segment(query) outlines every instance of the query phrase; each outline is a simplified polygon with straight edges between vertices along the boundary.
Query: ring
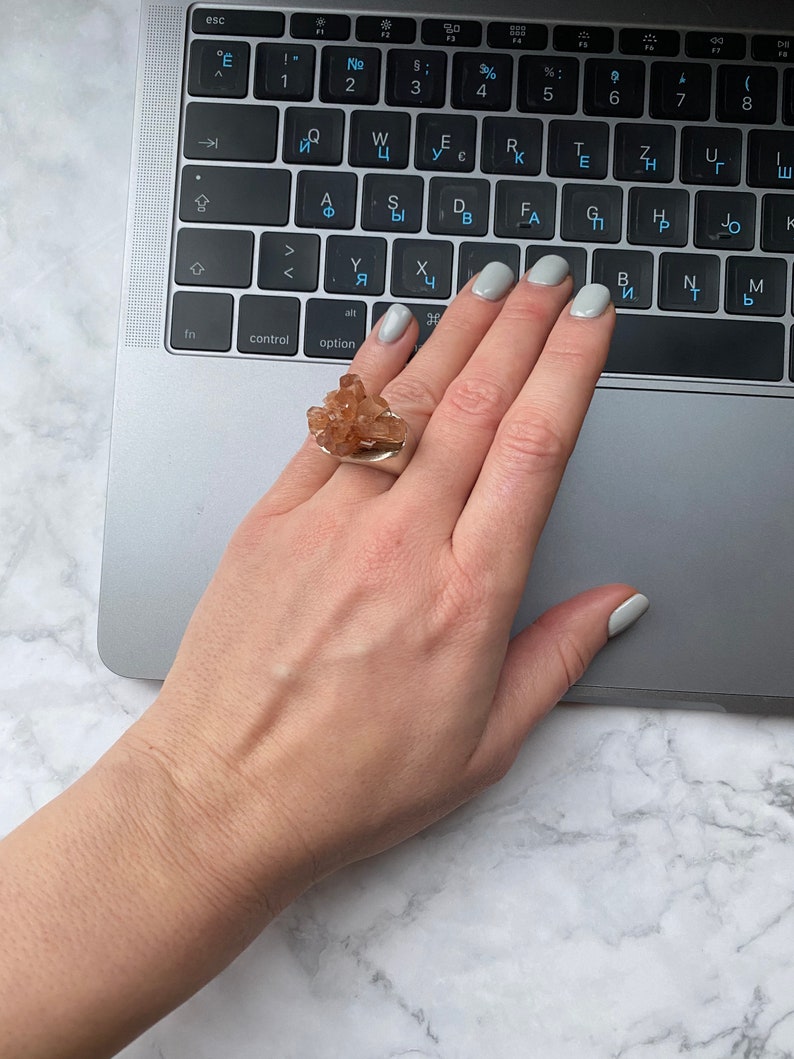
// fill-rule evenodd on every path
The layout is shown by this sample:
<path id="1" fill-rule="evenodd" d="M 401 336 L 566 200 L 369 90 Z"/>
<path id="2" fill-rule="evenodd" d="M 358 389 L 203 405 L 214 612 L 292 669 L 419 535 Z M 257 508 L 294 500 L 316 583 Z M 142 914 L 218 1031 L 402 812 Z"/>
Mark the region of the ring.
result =
<path id="1" fill-rule="evenodd" d="M 307 410 L 308 427 L 323 452 L 344 462 L 361 463 L 379 462 L 396 456 L 404 449 L 407 436 L 407 423 L 390 409 L 388 403 L 382 396 L 368 396 L 362 381 L 358 374 L 350 373 L 340 377 L 339 389 L 327 393 L 322 407 L 314 406 Z"/>

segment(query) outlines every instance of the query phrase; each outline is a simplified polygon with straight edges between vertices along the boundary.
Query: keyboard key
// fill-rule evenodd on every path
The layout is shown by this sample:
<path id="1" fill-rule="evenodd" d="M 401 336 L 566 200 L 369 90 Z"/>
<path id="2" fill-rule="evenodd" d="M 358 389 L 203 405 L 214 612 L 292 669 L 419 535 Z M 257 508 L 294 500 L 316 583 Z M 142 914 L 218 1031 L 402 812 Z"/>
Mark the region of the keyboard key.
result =
<path id="1" fill-rule="evenodd" d="M 323 102 L 339 103 L 374 104 L 378 102 L 380 79 L 380 53 L 377 49 L 329 46 L 323 49 L 320 84 L 320 97 Z"/>
<path id="2" fill-rule="evenodd" d="M 682 131 L 681 154 L 681 180 L 685 183 L 731 186 L 737 185 L 741 179 L 742 135 L 739 129 L 687 126 Z"/>
<path id="3" fill-rule="evenodd" d="M 529 270 L 540 258 L 548 254 L 554 254 L 562 257 L 568 262 L 573 282 L 574 292 L 578 291 L 587 281 L 587 252 L 581 248 L 564 245 L 543 244 L 543 245 L 528 246 L 525 259 L 525 269 Z"/>
<path id="4" fill-rule="evenodd" d="M 278 113 L 276 107 L 218 103 L 190 103 L 186 109 L 184 141 L 184 155 L 192 159 L 211 159 L 231 161 L 272 162 L 276 156 Z"/>
<path id="5" fill-rule="evenodd" d="M 260 44 L 257 48 L 254 92 L 255 98 L 284 100 L 307 101 L 313 98 L 314 82 L 315 48 L 309 45 Z"/>
<path id="6" fill-rule="evenodd" d="M 744 316 L 763 317 L 781 317 L 786 310 L 786 291 L 789 267 L 781 257 L 728 257 L 727 262 L 725 290 L 725 311 L 739 313 Z"/>
<path id="7" fill-rule="evenodd" d="M 428 231 L 435 234 L 466 235 L 486 235 L 489 225 L 489 203 L 490 183 L 485 180 L 458 180 L 442 177 L 435 177 L 430 180 L 429 203 L 427 222 Z"/>
<path id="8" fill-rule="evenodd" d="M 446 307 L 442 304 L 420 303 L 406 303 L 406 307 L 413 313 L 419 326 L 419 331 L 413 352 L 416 353 L 432 334 L 440 320 Z M 372 323 L 373 328 L 380 321 L 394 301 L 379 301 L 373 306 Z"/>
<path id="9" fill-rule="evenodd" d="M 764 62 L 784 63 L 794 61 L 794 36 L 790 32 L 776 35 L 755 35 L 752 39 L 751 52 L 754 60 Z"/>
<path id="10" fill-rule="evenodd" d="M 221 293 L 177 292 L 174 296 L 172 305 L 171 346 L 175 349 L 225 352 L 231 350 L 232 322 L 235 299 L 229 294 Z"/>
<path id="11" fill-rule="evenodd" d="M 711 90 L 711 69 L 707 64 L 655 62 L 651 68 L 651 80 L 649 110 L 651 117 L 662 120 L 701 121 L 709 120 L 710 112 Z"/>
<path id="12" fill-rule="evenodd" d="M 481 167 L 483 172 L 533 176 L 539 174 L 541 167 L 543 126 L 540 120 L 527 118 L 486 117 L 483 121 L 482 135 Z"/>
<path id="13" fill-rule="evenodd" d="M 762 221 L 761 248 L 766 251 L 789 253 L 794 253 L 794 195 L 780 195 L 768 194 L 763 197 L 762 208 Z"/>
<path id="14" fill-rule="evenodd" d="M 424 180 L 417 176 L 368 174 L 364 177 L 362 214 L 362 227 L 366 230 L 385 231 L 418 232 L 422 227 L 423 209 Z"/>
<path id="15" fill-rule="evenodd" d="M 372 168 L 406 168 L 409 160 L 410 128 L 410 116 L 405 113 L 379 109 L 374 111 L 354 111 L 351 116 L 349 161 L 351 165 Z"/>
<path id="16" fill-rule="evenodd" d="M 393 249 L 391 291 L 396 297 L 412 297 L 445 299 L 450 297 L 453 247 L 449 241 L 430 241 L 395 239 Z"/>
<path id="17" fill-rule="evenodd" d="M 619 36 L 619 45 L 621 53 L 632 55 L 651 55 L 676 56 L 680 49 L 680 35 L 678 31 L 661 29 L 622 29 Z"/>
<path id="18" fill-rule="evenodd" d="M 350 37 L 351 19 L 346 15 L 323 12 L 315 14 L 301 13 L 292 15 L 290 22 L 290 32 L 292 37 L 300 39 L 333 40 L 346 40 Z"/>
<path id="19" fill-rule="evenodd" d="M 646 251 L 607 250 L 599 249 L 593 253 L 593 282 L 601 283 L 610 289 L 616 308 L 646 309 L 651 307 L 653 298 L 653 284 L 654 266 L 653 255 Z"/>
<path id="20" fill-rule="evenodd" d="M 468 109 L 502 111 L 510 108 L 512 92 L 512 58 L 508 55 L 495 55 L 488 53 L 463 53 L 454 55 L 452 82 L 452 106 L 457 109 Z"/>
<path id="21" fill-rule="evenodd" d="M 703 255 L 665 253 L 660 256 L 659 306 L 663 309 L 690 312 L 714 312 L 719 308 L 720 294 L 720 259 L 715 255 Z"/>
<path id="22" fill-rule="evenodd" d="M 507 265 L 512 270 L 516 281 L 520 273 L 520 254 L 518 246 L 514 244 L 484 242 L 465 242 L 460 245 L 457 284 L 457 291 L 461 290 L 475 274 L 479 272 L 491 261 L 500 261 Z"/>
<path id="23" fill-rule="evenodd" d="M 674 175 L 675 153 L 675 130 L 673 126 L 660 124 L 641 124 L 633 122 L 617 124 L 615 128 L 614 175 L 619 180 L 642 181 L 665 183 L 672 181 Z"/>
<path id="24" fill-rule="evenodd" d="M 498 237 L 531 239 L 552 239 L 555 233 L 556 189 L 554 184 L 529 181 L 512 181 L 502 180 L 497 183 L 496 204 L 494 220 L 494 232 Z"/>
<path id="25" fill-rule="evenodd" d="M 632 188 L 629 194 L 628 225 L 627 236 L 629 242 L 636 245 L 685 246 L 688 240 L 689 214 L 689 193 L 682 189 Z"/>
<path id="26" fill-rule="evenodd" d="M 782 115 L 783 121 L 786 125 L 794 125 L 794 69 L 787 69 L 784 74 L 783 101 Z"/>
<path id="27" fill-rule="evenodd" d="M 609 126 L 602 122 L 593 122 L 552 120 L 549 125 L 548 170 L 550 176 L 575 177 L 596 180 L 604 178 L 607 174 L 609 134 Z"/>
<path id="28" fill-rule="evenodd" d="M 338 165 L 342 159 L 344 120 L 344 112 L 338 109 L 328 108 L 306 108 L 288 107 L 285 113 L 283 156 L 285 162 L 299 162 L 304 164 L 327 165 Z"/>
<path id="29" fill-rule="evenodd" d="M 358 41 L 367 42 L 411 44 L 415 41 L 417 31 L 416 20 L 411 18 L 391 16 L 386 17 L 361 15 L 356 20 L 356 37 Z"/>
<path id="30" fill-rule="evenodd" d="M 403 50 L 390 50 L 387 59 L 386 92 L 386 102 L 391 106 L 406 106 L 436 108 L 443 106 L 446 98 L 446 55 L 442 52 Z"/>
<path id="31" fill-rule="evenodd" d="M 618 242 L 622 235 L 622 191 L 620 187 L 568 184 L 563 187 L 561 225 L 561 233 L 564 240 L 578 242 Z"/>
<path id="32" fill-rule="evenodd" d="M 490 48 L 506 48 L 518 50 L 533 50 L 542 51 L 547 47 L 548 39 L 548 30 L 544 25 L 522 22 L 490 22 L 487 29 L 487 43 Z"/>
<path id="33" fill-rule="evenodd" d="M 614 31 L 610 28 L 606 27 L 579 25 L 556 26 L 553 33 L 553 46 L 556 51 L 603 53 L 607 53 L 612 51 L 614 47 Z"/>
<path id="34" fill-rule="evenodd" d="M 366 301 L 335 299 L 312 298 L 307 301 L 305 327 L 304 348 L 305 356 L 336 359 L 351 359 L 366 337 L 367 313 Z"/>
<path id="35" fill-rule="evenodd" d="M 263 289 L 305 291 L 317 290 L 320 238 L 316 234 L 309 234 L 264 232 L 261 237 L 260 242 L 258 286 Z"/>
<path id="36" fill-rule="evenodd" d="M 749 133 L 748 144 L 748 166 L 747 181 L 751 186 L 772 188 L 781 190 L 794 189 L 794 132 L 779 132 L 768 130 L 754 130 Z"/>
<path id="37" fill-rule="evenodd" d="M 352 173 L 328 171 L 301 171 L 297 177 L 296 222 L 300 227 L 348 229 L 354 227 L 356 212 L 356 199 L 357 177 Z"/>
<path id="38" fill-rule="evenodd" d="M 383 293 L 385 276 L 386 240 L 372 237 L 329 236 L 326 247 L 325 290 L 329 292 L 379 295 Z"/>
<path id="39" fill-rule="evenodd" d="M 785 349 L 785 329 L 782 324 L 764 321 L 649 316 L 642 314 L 620 314 L 618 319 L 605 370 L 612 373 L 770 381 L 781 380 L 783 376 Z"/>
<path id="40" fill-rule="evenodd" d="M 251 282 L 254 239 L 253 233 L 247 231 L 194 228 L 184 228 L 178 232 L 175 265 L 175 283 L 183 285 L 218 286 L 246 288 Z"/>
<path id="41" fill-rule="evenodd" d="M 289 216 L 290 174 L 287 170 L 210 166 L 185 166 L 182 175 L 180 202 L 180 219 L 189 222 L 277 226 L 286 224 Z"/>
<path id="42" fill-rule="evenodd" d="M 430 45 L 447 45 L 459 47 L 479 47 L 482 39 L 482 28 L 479 22 L 458 20 L 425 19 L 422 24 L 422 43 Z"/>
<path id="43" fill-rule="evenodd" d="M 781 316 L 786 312 L 787 264 L 783 259 L 750 257 L 728 257 L 726 275 L 725 309 L 728 313 L 748 315 Z"/>
<path id="44" fill-rule="evenodd" d="M 281 37 L 284 32 L 284 15 L 278 12 L 270 11 L 235 10 L 226 7 L 222 8 L 200 8 L 193 11 L 192 28 L 194 33 L 238 36 Z"/>
<path id="45" fill-rule="evenodd" d="M 741 60 L 745 58 L 746 50 L 746 41 L 744 35 L 737 33 L 692 31 L 686 34 L 685 49 L 687 56 L 694 58 L 733 60 Z"/>
<path id="46" fill-rule="evenodd" d="M 561 59 L 542 57 L 522 56 L 519 61 L 517 108 L 522 112 L 561 114 L 570 114 L 576 112 L 578 100 L 579 62 L 575 59 Z"/>
<path id="47" fill-rule="evenodd" d="M 193 96 L 206 96 L 236 98 L 242 98 L 247 94 L 250 48 L 248 43 L 211 40 L 194 40 L 191 45 L 188 84 L 188 93 Z"/>
<path id="48" fill-rule="evenodd" d="M 755 240 L 756 197 L 752 193 L 699 191 L 696 196 L 694 241 L 696 246 L 714 250 L 752 250 Z"/>
<path id="49" fill-rule="evenodd" d="M 718 121 L 732 123 L 771 124 L 775 122 L 777 111 L 777 71 L 770 67 L 746 66 L 720 66 L 718 71 L 716 116 Z"/>
<path id="50" fill-rule="evenodd" d="M 466 172 L 470 172 L 474 167 L 477 127 L 476 118 L 472 116 L 445 114 L 441 115 L 429 114 L 419 114 L 417 118 L 415 164 L 418 169 Z"/>
<path id="51" fill-rule="evenodd" d="M 295 298 L 274 296 L 246 295 L 241 298 L 237 348 L 241 353 L 272 354 L 287 356 L 296 355 L 298 348 L 300 301 Z"/>
<path id="52" fill-rule="evenodd" d="M 645 64 L 636 61 L 589 59 L 585 65 L 584 93 L 583 104 L 585 113 L 594 116 L 608 116 L 639 117 L 643 114 L 644 102 Z"/>

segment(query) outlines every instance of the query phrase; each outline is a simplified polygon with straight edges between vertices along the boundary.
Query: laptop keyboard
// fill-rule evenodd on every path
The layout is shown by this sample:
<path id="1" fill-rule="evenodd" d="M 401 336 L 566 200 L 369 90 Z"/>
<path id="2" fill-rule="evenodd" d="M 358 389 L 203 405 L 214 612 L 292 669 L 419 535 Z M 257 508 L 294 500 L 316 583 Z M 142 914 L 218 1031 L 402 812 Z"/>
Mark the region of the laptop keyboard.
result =
<path id="1" fill-rule="evenodd" d="M 593 280 L 609 286 L 620 316 L 606 372 L 631 379 L 721 380 L 762 384 L 792 393 L 792 254 L 794 250 L 794 37 L 721 32 L 495 21 L 196 7 L 189 14 L 169 305 L 168 347 L 172 352 L 244 357 L 348 360 L 392 301 L 407 303 L 420 323 L 419 345 L 428 338 L 455 292 L 491 259 L 503 260 L 518 275 L 546 252 L 569 260 L 576 287 Z"/>

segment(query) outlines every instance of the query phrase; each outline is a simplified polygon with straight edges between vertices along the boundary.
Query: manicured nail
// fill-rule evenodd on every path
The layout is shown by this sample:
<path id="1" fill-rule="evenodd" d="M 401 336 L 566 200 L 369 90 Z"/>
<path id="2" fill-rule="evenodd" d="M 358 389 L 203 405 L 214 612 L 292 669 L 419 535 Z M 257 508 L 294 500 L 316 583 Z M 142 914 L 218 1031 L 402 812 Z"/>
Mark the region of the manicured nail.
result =
<path id="1" fill-rule="evenodd" d="M 634 625 L 648 610 L 650 606 L 650 602 L 647 597 L 640 593 L 636 593 L 613 611 L 608 622 L 608 638 L 613 639 Z"/>
<path id="2" fill-rule="evenodd" d="M 402 304 L 396 303 L 390 306 L 381 323 L 378 333 L 378 339 L 384 343 L 391 343 L 402 337 L 414 317 L 410 310 Z"/>
<path id="3" fill-rule="evenodd" d="M 479 274 L 472 287 L 473 293 L 487 300 L 496 301 L 501 299 L 515 283 L 515 277 L 512 269 L 501 261 L 492 261 L 485 266 Z"/>
<path id="4" fill-rule="evenodd" d="M 576 296 L 571 307 L 570 314 L 575 317 L 588 318 L 596 318 L 604 312 L 611 301 L 611 293 L 607 287 L 598 283 L 593 283 L 583 287 Z"/>
<path id="5" fill-rule="evenodd" d="M 532 267 L 527 277 L 528 282 L 545 286 L 552 286 L 559 285 L 566 277 L 570 271 L 568 262 L 562 257 L 558 255 L 547 255 L 540 258 Z"/>

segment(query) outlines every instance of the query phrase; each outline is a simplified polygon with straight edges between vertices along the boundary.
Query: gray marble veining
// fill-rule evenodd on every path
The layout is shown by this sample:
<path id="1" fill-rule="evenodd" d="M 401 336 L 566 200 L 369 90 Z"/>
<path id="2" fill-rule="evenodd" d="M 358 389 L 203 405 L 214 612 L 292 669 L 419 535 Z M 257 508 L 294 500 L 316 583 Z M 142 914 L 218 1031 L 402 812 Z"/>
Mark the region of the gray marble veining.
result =
<path id="1" fill-rule="evenodd" d="M 524 1059 L 665 1059 L 687 1054 L 701 1059 L 783 1059 L 794 1054 L 794 721 L 624 709 L 561 708 L 530 739 L 513 771 L 499 786 L 410 843 L 329 879 L 289 909 L 226 973 L 124 1052 L 125 1059 Z M 0 102 L 0 567 L 0 830 L 7 831 L 71 782 L 147 707 L 158 686 L 117 678 L 102 667 L 95 650 L 97 594 L 133 95 L 138 6 L 116 0 L 31 0 L 23 7 L 7 5 L 0 51 L 3 86 Z"/>

